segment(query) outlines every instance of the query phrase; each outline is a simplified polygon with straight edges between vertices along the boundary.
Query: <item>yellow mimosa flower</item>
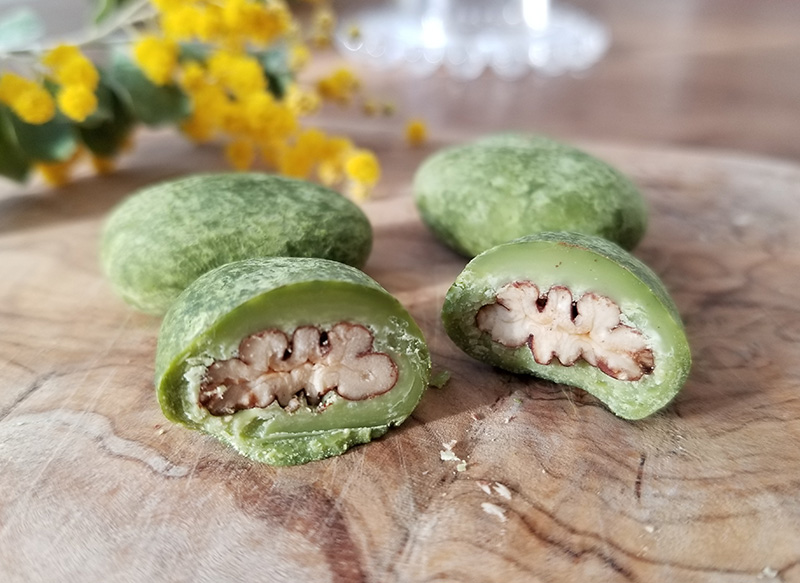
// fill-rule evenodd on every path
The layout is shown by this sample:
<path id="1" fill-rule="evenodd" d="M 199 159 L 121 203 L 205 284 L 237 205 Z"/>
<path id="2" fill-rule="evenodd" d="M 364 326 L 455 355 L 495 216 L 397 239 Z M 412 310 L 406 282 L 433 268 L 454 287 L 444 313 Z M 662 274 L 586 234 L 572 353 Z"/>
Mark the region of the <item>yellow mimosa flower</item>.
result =
<path id="1" fill-rule="evenodd" d="M 165 85 L 171 80 L 173 72 L 177 66 L 178 46 L 174 41 L 154 36 L 144 36 L 134 44 L 134 56 L 146 77 L 156 85 Z"/>
<path id="2" fill-rule="evenodd" d="M 423 120 L 419 119 L 412 119 L 406 124 L 405 131 L 406 140 L 413 148 L 424 144 L 427 140 L 427 126 Z"/>
<path id="3" fill-rule="evenodd" d="M 98 102 L 94 92 L 85 86 L 79 84 L 77 85 L 69 85 L 62 87 L 57 96 L 57 101 L 59 109 L 68 117 L 78 122 L 83 122 L 97 108 Z"/>

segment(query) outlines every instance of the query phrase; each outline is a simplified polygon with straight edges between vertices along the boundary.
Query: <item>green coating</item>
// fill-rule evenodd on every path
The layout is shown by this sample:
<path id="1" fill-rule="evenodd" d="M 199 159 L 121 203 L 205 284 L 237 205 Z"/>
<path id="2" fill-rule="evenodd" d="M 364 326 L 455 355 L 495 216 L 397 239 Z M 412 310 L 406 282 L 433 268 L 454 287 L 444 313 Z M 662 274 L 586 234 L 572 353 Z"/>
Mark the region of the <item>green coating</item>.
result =
<path id="1" fill-rule="evenodd" d="M 249 173 L 222 173 L 191 176 L 145 188 L 122 202 L 110 215 L 102 232 L 101 257 L 104 270 L 117 291 L 132 306 L 147 313 L 162 314 L 184 288 L 202 274 L 223 264 L 253 257 L 280 256 L 321 257 L 360 267 L 365 263 L 372 246 L 372 231 L 368 219 L 357 205 L 335 192 L 316 184 L 267 174 Z"/>
<path id="2" fill-rule="evenodd" d="M 175 422 L 207 432 L 252 459 L 275 465 L 293 465 L 340 454 L 350 447 L 379 436 L 409 417 L 427 387 L 431 366 L 429 352 L 420 329 L 399 302 L 364 273 L 344 264 L 319 258 L 257 258 L 224 265 L 201 276 L 182 293 L 164 317 L 158 339 L 155 382 L 158 398 L 165 416 Z M 208 363 L 233 357 L 242 339 L 261 330 L 278 329 L 290 335 L 298 326 L 313 325 L 326 330 L 343 321 L 361 324 L 373 333 L 375 351 L 390 355 L 400 373 L 396 384 L 389 392 L 360 401 L 349 401 L 330 392 L 330 404 L 321 412 L 305 406 L 290 414 L 275 402 L 267 407 L 239 411 L 229 416 L 213 416 L 198 404 L 200 383 Z"/>
<path id="3" fill-rule="evenodd" d="M 651 269 L 617 245 L 601 238 L 579 234 L 558 232 L 532 235 L 492 248 L 474 258 L 459 276 L 446 295 L 442 316 L 447 333 L 457 346 L 476 359 L 516 373 L 527 373 L 556 382 L 582 388 L 601 400 L 618 416 L 628 419 L 639 419 L 650 415 L 670 402 L 686 381 L 691 367 L 691 352 L 677 308 L 663 284 Z M 623 322 L 640 330 L 646 338 L 655 358 L 654 370 L 637 381 L 616 380 L 581 359 L 572 366 L 562 366 L 555 357 L 547 366 L 537 363 L 528 347 L 510 348 L 493 341 L 490 335 L 480 331 L 476 324 L 476 314 L 481 307 L 494 302 L 498 289 L 511 281 L 531 281 L 544 292 L 556 284 L 569 288 L 576 300 L 588 291 L 608 297 L 621 308 Z"/>
<path id="4" fill-rule="evenodd" d="M 630 180 L 611 166 L 577 149 L 545 137 L 514 134 L 500 134 L 487 137 L 475 143 L 441 150 L 430 157 L 419 167 L 414 179 L 414 196 L 422 219 L 439 239 L 458 252 L 469 257 L 502 243 L 530 234 L 547 231 L 571 231 L 604 237 L 627 249 L 633 249 L 646 231 L 647 209 L 643 198 Z"/>

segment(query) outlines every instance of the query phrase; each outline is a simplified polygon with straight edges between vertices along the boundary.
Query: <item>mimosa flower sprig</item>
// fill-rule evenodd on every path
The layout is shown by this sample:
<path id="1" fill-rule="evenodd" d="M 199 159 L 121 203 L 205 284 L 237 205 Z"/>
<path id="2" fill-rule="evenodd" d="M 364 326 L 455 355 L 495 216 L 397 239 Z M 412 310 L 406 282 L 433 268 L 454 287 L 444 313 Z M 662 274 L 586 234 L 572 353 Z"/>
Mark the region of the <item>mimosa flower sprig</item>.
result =
<path id="1" fill-rule="evenodd" d="M 194 142 L 221 141 L 230 164 L 241 171 L 260 165 L 289 176 L 316 179 L 330 186 L 342 188 L 355 198 L 364 198 L 380 177 L 380 165 L 372 152 L 356 147 L 349 139 L 302 126 L 301 119 L 319 108 L 323 99 L 348 104 L 360 87 L 357 77 L 346 68 L 336 70 L 310 87 L 300 86 L 296 74 L 310 60 L 311 47 L 329 40 L 334 16 L 324 4 L 314 1 L 310 30 L 304 30 L 283 0 L 100 0 L 98 21 L 81 37 L 50 47 L 0 51 L 0 175 L 22 182 L 36 169 L 55 185 L 68 180 L 70 168 L 81 155 L 88 153 L 98 171 L 109 171 L 138 126 L 174 125 Z M 86 56 L 99 48 L 104 62 Z"/>

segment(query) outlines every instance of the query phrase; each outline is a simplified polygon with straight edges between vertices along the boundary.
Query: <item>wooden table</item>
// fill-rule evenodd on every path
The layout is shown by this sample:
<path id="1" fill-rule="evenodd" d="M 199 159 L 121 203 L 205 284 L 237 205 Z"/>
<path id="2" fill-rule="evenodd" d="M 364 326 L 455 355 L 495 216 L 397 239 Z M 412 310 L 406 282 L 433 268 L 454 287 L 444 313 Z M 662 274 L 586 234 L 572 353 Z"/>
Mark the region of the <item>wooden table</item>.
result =
<path id="1" fill-rule="evenodd" d="M 438 77 L 412 87 L 391 75 L 373 75 L 367 87 L 376 94 L 391 90 L 401 114 L 385 121 L 323 114 L 322 124 L 349 128 L 352 138 L 379 153 L 386 172 L 376 197 L 364 206 L 375 227 L 375 249 L 365 269 L 407 305 L 429 339 L 436 369 L 453 375 L 443 389 L 430 389 L 409 421 L 383 438 L 336 458 L 289 469 L 254 464 L 207 437 L 168 423 L 160 414 L 151 383 L 158 319 L 135 313 L 114 296 L 97 265 L 97 233 L 109 208 L 137 187 L 174 175 L 225 167 L 216 148 L 194 148 L 169 131 L 144 134 L 116 174 L 101 178 L 84 174 L 61 191 L 3 184 L 0 196 L 0 578 L 4 581 L 657 581 L 718 582 L 800 581 L 800 319 L 797 271 L 800 266 L 800 165 L 780 158 L 796 158 L 798 78 L 788 77 L 788 58 L 800 56 L 785 15 L 798 10 L 790 2 L 731 3 L 746 11 L 730 15 L 715 3 L 674 2 L 661 19 L 656 4 L 624 3 L 624 9 L 601 3 L 603 14 L 617 18 L 619 43 L 589 79 L 525 80 L 516 85 L 483 79 L 454 98 L 452 81 Z M 636 253 L 663 277 L 685 319 L 696 362 L 689 382 L 672 406 L 646 421 L 620 421 L 583 392 L 490 369 L 458 352 L 446 336 L 437 317 L 443 295 L 465 261 L 437 243 L 418 220 L 410 195 L 410 177 L 421 160 L 437 148 L 512 125 L 529 130 L 541 128 L 571 140 L 620 167 L 638 183 L 651 204 L 651 228 Z M 402 113 L 427 116 L 435 133 L 425 149 L 409 149 L 402 140 Z M 687 12 L 684 35 L 659 50 L 655 43 L 679 9 Z M 763 83 L 736 80 L 733 70 L 753 66 Z M 479 95 L 504 95 L 508 107 L 486 109 Z M 653 100 L 669 87 L 679 95 L 670 107 Z M 449 448 L 467 467 L 440 457 Z M 638 96 L 638 105 L 624 106 L 625 95 Z M 765 70 L 750 59 L 771 63 Z"/>

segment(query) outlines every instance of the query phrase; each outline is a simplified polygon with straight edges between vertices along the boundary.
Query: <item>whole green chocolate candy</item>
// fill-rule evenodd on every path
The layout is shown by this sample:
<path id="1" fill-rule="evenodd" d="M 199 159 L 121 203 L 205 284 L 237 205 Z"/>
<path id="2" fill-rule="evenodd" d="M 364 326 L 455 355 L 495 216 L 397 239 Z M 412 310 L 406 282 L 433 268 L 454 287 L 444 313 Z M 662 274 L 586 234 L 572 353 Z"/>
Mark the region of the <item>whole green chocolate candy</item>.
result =
<path id="1" fill-rule="evenodd" d="M 442 315 L 445 328 L 453 342 L 472 357 L 513 372 L 526 373 L 586 390 L 604 402 L 616 415 L 628 419 L 641 419 L 667 405 L 685 383 L 691 367 L 691 353 L 679 314 L 664 285 L 647 266 L 615 244 L 599 237 L 560 232 L 530 235 L 485 251 L 470 262 L 446 294 Z"/>
<path id="2" fill-rule="evenodd" d="M 648 212 L 643 198 L 630 180 L 608 164 L 577 149 L 545 137 L 502 134 L 489 137 L 471 144 L 444 149 L 431 156 L 418 168 L 413 186 L 416 203 L 423 220 L 440 240 L 461 254 L 471 257 L 491 247 L 525 235 L 546 231 L 571 231 L 604 237 L 627 249 L 634 248 L 645 232 Z"/>
<path id="3" fill-rule="evenodd" d="M 390 427 L 401 423 L 413 411 L 428 383 L 431 363 L 428 349 L 420 329 L 399 302 L 364 273 L 342 263 L 316 258 L 261 258 L 226 264 L 200 277 L 183 292 L 165 315 L 158 339 L 155 383 L 161 408 L 168 419 L 208 433 L 252 459 L 276 465 L 299 464 L 339 454 L 350 447 L 383 435 Z"/>
<path id="4" fill-rule="evenodd" d="M 338 193 L 313 183 L 266 174 L 250 173 L 223 173 L 191 176 L 145 188 L 121 203 L 112 213 L 105 225 L 101 243 L 101 257 L 104 270 L 117 291 L 132 306 L 147 313 L 162 314 L 186 286 L 202 274 L 225 263 L 254 257 L 279 256 L 322 257 L 361 267 L 365 262 L 372 246 L 372 230 L 367 218 L 358 206 Z"/>

